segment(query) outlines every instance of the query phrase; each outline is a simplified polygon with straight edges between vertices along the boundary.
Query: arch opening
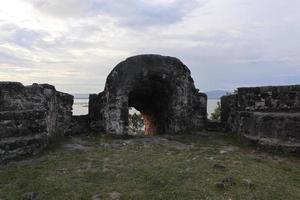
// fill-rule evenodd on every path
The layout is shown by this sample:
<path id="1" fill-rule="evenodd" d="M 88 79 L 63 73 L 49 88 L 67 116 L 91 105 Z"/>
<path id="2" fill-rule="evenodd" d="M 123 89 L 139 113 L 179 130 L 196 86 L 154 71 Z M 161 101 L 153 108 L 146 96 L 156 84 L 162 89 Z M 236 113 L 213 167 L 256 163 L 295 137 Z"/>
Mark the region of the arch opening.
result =
<path id="1" fill-rule="evenodd" d="M 150 135 L 163 134 L 168 127 L 167 126 L 168 117 L 171 113 L 170 112 L 170 107 L 173 91 L 168 82 L 159 77 L 153 76 L 146 80 L 142 81 L 143 80 L 137 81 L 137 83 L 129 93 L 128 96 L 128 107 L 133 107 L 140 112 L 144 122 L 144 134 L 150 136 Z"/>

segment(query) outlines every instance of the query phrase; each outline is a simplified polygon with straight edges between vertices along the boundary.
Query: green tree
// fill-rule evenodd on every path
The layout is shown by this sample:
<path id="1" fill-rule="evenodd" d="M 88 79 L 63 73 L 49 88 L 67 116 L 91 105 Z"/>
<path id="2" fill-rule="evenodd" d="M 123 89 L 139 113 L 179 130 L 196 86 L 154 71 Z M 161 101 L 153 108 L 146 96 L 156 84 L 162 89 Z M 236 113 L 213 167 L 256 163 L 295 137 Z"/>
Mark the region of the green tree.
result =
<path id="1" fill-rule="evenodd" d="M 218 120 L 218 122 L 221 118 L 221 106 L 220 102 L 217 102 L 217 105 L 214 111 L 211 115 L 211 119 L 214 120 Z"/>

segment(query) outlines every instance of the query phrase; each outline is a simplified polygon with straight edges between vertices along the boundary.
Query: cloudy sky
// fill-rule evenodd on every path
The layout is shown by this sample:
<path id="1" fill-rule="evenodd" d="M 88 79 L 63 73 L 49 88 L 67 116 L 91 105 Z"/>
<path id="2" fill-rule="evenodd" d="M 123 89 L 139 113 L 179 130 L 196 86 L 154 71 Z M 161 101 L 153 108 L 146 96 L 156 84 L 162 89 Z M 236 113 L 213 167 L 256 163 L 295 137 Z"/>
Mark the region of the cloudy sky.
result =
<path id="1" fill-rule="evenodd" d="M 73 93 L 80 93 L 101 92 L 104 86 L 106 77 L 115 65 L 129 56 L 152 53 L 178 57 L 190 68 L 197 87 L 204 91 L 219 89 L 231 90 L 240 86 L 300 84 L 300 0 L 294 0 L 5 0 L 0 0 L 0 81 L 19 81 L 29 85 L 34 82 L 54 84 L 58 90 Z"/>

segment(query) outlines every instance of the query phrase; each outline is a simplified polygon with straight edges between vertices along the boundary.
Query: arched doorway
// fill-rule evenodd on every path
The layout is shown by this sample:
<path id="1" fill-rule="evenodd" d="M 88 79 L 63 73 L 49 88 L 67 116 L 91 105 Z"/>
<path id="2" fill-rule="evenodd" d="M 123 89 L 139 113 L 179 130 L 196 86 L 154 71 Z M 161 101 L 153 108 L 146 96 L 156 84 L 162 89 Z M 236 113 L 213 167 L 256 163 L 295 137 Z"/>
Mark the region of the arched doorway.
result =
<path id="1" fill-rule="evenodd" d="M 138 80 L 136 85 L 132 87 L 132 88 L 128 95 L 128 106 L 133 107 L 138 110 L 141 114 L 143 118 L 145 127 L 145 135 L 152 135 L 164 133 L 166 132 L 168 123 L 166 123 L 170 115 L 172 115 L 170 106 L 173 96 L 173 90 L 168 80 L 166 80 L 159 76 L 155 75 L 149 75 Z"/>

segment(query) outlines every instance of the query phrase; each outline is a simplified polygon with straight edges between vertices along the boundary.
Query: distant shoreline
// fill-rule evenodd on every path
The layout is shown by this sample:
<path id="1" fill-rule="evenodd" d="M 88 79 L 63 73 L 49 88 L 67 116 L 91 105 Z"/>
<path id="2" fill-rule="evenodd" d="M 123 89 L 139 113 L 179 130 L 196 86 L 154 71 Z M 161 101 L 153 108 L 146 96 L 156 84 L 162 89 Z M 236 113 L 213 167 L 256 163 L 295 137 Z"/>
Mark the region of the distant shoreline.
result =
<path id="1" fill-rule="evenodd" d="M 76 115 L 84 115 L 88 114 L 88 102 L 89 98 L 80 97 L 78 98 L 74 97 L 73 112 Z M 207 108 L 208 118 L 215 109 L 217 105 L 217 102 L 220 102 L 220 99 L 218 98 L 208 98 L 207 103 Z"/>
<path id="2" fill-rule="evenodd" d="M 229 91 L 221 90 L 211 90 L 213 91 L 208 91 L 203 93 L 207 94 L 208 99 L 213 100 L 217 100 L 221 98 L 221 97 L 226 95 L 228 92 Z M 72 94 L 74 97 L 74 99 L 89 99 L 89 94 L 82 94 L 78 93 L 80 94 Z"/>

